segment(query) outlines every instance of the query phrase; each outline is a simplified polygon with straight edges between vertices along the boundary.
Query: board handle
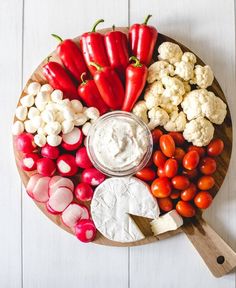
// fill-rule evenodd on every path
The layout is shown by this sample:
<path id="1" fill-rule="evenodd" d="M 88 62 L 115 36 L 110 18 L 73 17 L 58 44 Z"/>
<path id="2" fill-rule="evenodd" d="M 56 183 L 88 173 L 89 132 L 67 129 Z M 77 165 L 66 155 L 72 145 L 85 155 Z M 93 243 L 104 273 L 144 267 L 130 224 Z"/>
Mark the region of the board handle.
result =
<path id="1" fill-rule="evenodd" d="M 228 273 L 236 267 L 236 253 L 232 249 L 200 216 L 199 218 L 195 218 L 193 222 L 182 226 L 182 229 L 198 252 L 199 253 L 211 272 L 215 277 L 220 277 Z"/>

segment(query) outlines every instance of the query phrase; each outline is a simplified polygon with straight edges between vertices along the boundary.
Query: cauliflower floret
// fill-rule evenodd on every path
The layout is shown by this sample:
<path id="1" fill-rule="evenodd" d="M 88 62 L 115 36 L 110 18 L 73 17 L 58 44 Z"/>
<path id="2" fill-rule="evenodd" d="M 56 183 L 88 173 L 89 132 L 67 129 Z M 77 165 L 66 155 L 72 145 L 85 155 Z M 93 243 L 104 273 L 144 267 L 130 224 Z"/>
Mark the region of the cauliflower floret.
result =
<path id="1" fill-rule="evenodd" d="M 155 81 L 146 88 L 144 95 L 144 100 L 146 101 L 146 105 L 148 109 L 152 109 L 153 107 L 158 106 L 161 102 L 161 98 L 162 98 L 161 94 L 163 93 L 164 89 L 162 83 L 159 81 Z"/>
<path id="2" fill-rule="evenodd" d="M 178 111 L 173 111 L 170 116 L 170 120 L 164 125 L 165 130 L 168 131 L 183 131 L 185 129 L 186 123 L 186 115 L 181 111 L 179 114 Z"/>
<path id="3" fill-rule="evenodd" d="M 191 121 L 187 123 L 185 129 L 183 133 L 184 138 L 189 142 L 191 142 L 196 146 L 207 146 L 212 139 L 214 134 L 214 127 L 211 122 L 206 119 L 202 117 L 198 117 L 198 118 Z"/>
<path id="4" fill-rule="evenodd" d="M 135 115 L 140 118 L 143 122 L 147 124 L 148 123 L 148 119 L 147 114 L 148 109 L 146 105 L 145 101 L 142 100 L 142 101 L 137 102 L 134 107 L 132 111 L 134 115 Z"/>
<path id="5" fill-rule="evenodd" d="M 211 105 L 205 107 L 203 107 L 207 109 L 202 111 L 204 112 L 206 117 L 213 123 L 218 125 L 222 124 L 226 116 L 227 112 L 227 107 L 225 103 L 218 97 L 217 98 L 213 92 L 208 92 L 208 97 L 212 99 L 212 101 L 210 101 Z"/>
<path id="6" fill-rule="evenodd" d="M 181 61 L 174 64 L 176 68 L 175 69 L 175 75 L 177 75 L 183 79 L 183 80 L 188 81 L 193 78 L 194 74 L 193 69 L 194 69 L 194 65 L 192 63 L 188 62 Z"/>
<path id="7" fill-rule="evenodd" d="M 165 61 L 158 61 L 149 66 L 148 70 L 148 74 L 147 81 L 148 83 L 152 83 L 156 80 L 161 80 L 163 77 L 171 75 L 172 77 L 174 74 L 174 69 L 173 65 L 172 65 Z"/>
<path id="8" fill-rule="evenodd" d="M 162 78 L 162 83 L 165 87 L 165 89 L 163 93 L 163 96 L 169 98 L 173 105 L 179 105 L 182 101 L 182 97 L 185 93 L 184 85 L 182 82 L 182 81 L 175 77 L 171 77 L 167 76 L 167 77 Z"/>
<path id="9" fill-rule="evenodd" d="M 158 59 L 161 60 L 165 60 L 172 64 L 173 64 L 180 61 L 183 54 L 183 53 L 179 45 L 176 44 L 171 42 L 164 42 L 159 46 L 158 50 L 159 54 Z"/>
<path id="10" fill-rule="evenodd" d="M 148 113 L 148 117 L 150 118 L 150 122 L 148 124 L 149 129 L 151 130 L 158 126 L 164 126 L 169 120 L 169 116 L 167 112 L 161 108 L 159 107 L 153 107 Z"/>
<path id="11" fill-rule="evenodd" d="M 183 85 L 184 85 L 185 93 L 187 93 L 191 91 L 191 87 L 188 82 L 189 81 L 182 81 Z"/>
<path id="12" fill-rule="evenodd" d="M 181 60 L 185 62 L 188 62 L 194 65 L 197 61 L 196 56 L 191 52 L 185 52 L 182 56 Z"/>
<path id="13" fill-rule="evenodd" d="M 206 88 L 212 85 L 214 79 L 214 75 L 212 69 L 207 64 L 206 66 L 196 65 L 194 71 L 194 77 L 191 82 L 191 84 L 196 84 L 201 88 Z"/>

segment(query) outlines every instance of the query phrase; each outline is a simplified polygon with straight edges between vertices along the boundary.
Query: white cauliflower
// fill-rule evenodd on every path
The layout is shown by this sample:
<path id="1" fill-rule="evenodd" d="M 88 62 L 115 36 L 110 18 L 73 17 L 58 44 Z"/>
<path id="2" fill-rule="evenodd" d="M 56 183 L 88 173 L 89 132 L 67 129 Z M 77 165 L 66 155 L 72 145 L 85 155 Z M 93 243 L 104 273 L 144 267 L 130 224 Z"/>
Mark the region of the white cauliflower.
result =
<path id="1" fill-rule="evenodd" d="M 186 123 L 186 115 L 181 111 L 179 114 L 178 111 L 173 111 L 170 116 L 170 120 L 164 125 L 165 130 L 168 131 L 183 131 L 185 129 Z"/>
<path id="2" fill-rule="evenodd" d="M 135 114 L 138 117 L 145 123 L 147 124 L 149 122 L 148 120 L 147 113 L 148 109 L 146 105 L 145 101 L 140 101 L 136 103 L 132 111 L 134 115 Z"/>
<path id="3" fill-rule="evenodd" d="M 217 98 L 213 92 L 208 92 L 209 97 L 212 98 L 211 107 L 205 111 L 204 111 L 206 116 L 212 123 L 220 125 L 221 124 L 222 124 L 226 116 L 227 112 L 227 107 L 225 103 L 218 97 Z"/>
<path id="4" fill-rule="evenodd" d="M 158 59 L 161 60 L 165 60 L 172 64 L 173 64 L 180 61 L 183 54 L 183 53 L 179 45 L 176 44 L 171 42 L 164 42 L 159 46 L 158 50 L 159 54 Z"/>
<path id="5" fill-rule="evenodd" d="M 174 66 L 165 61 L 158 61 L 149 66 L 148 70 L 148 74 L 147 81 L 148 83 L 152 83 L 156 80 L 162 80 L 160 79 L 166 76 L 173 76 L 174 74 Z"/>
<path id="6" fill-rule="evenodd" d="M 185 62 L 186 62 L 190 63 L 194 65 L 197 61 L 196 56 L 191 52 L 185 52 L 182 56 L 181 60 Z"/>
<path id="7" fill-rule="evenodd" d="M 161 102 L 161 98 L 162 98 L 161 94 L 163 93 L 164 89 L 162 83 L 159 81 L 155 81 L 146 88 L 144 95 L 144 100 L 146 101 L 146 105 L 148 109 L 151 109 L 156 106 L 160 106 L 159 105 Z"/>
<path id="8" fill-rule="evenodd" d="M 150 122 L 148 124 L 149 129 L 151 130 L 158 126 L 164 126 L 169 120 L 169 116 L 167 112 L 161 108 L 159 107 L 153 107 L 148 113 L 148 117 L 150 118 Z"/>
<path id="9" fill-rule="evenodd" d="M 187 123 L 184 132 L 183 130 L 183 135 L 186 140 L 193 143 L 193 145 L 198 146 L 207 146 L 212 139 L 214 134 L 214 127 L 211 122 L 206 119 L 202 117 L 198 117 L 198 118 L 191 121 Z"/>
<path id="10" fill-rule="evenodd" d="M 194 77 L 191 82 L 191 84 L 196 84 L 201 88 L 206 88 L 212 85 L 214 79 L 214 75 L 212 69 L 207 64 L 206 66 L 196 65 L 194 71 Z"/>
<path id="11" fill-rule="evenodd" d="M 177 75 L 183 79 L 183 80 L 188 81 L 193 78 L 194 74 L 194 65 L 192 63 L 188 62 L 181 61 L 174 64 L 175 66 L 175 75 Z"/>
<path id="12" fill-rule="evenodd" d="M 184 85 L 182 81 L 175 77 L 171 77 L 167 76 L 163 78 L 162 79 L 162 84 L 164 85 L 165 89 L 163 93 L 163 96 L 169 98 L 173 105 L 179 105 L 182 101 L 183 98 L 182 97 L 185 93 Z"/>

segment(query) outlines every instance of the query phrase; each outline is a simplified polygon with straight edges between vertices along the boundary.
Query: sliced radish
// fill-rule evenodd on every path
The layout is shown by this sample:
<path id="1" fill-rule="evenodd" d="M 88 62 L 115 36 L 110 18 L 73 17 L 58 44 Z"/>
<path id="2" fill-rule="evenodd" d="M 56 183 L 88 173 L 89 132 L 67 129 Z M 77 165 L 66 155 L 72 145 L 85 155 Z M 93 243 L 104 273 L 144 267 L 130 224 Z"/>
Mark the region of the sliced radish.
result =
<path id="1" fill-rule="evenodd" d="M 61 145 L 65 150 L 72 151 L 78 149 L 78 148 L 81 144 L 83 140 L 83 136 L 82 132 L 79 128 L 75 127 L 70 133 L 64 134 L 62 136 L 62 141 Z"/>
<path id="2" fill-rule="evenodd" d="M 58 212 L 54 210 L 49 206 L 49 202 L 46 203 L 46 208 L 49 213 L 55 215 L 61 214 L 61 212 Z"/>
<path id="3" fill-rule="evenodd" d="M 28 133 L 21 133 L 21 134 L 17 136 L 15 141 L 16 147 L 17 150 L 22 152 L 25 153 L 30 153 L 34 151 L 36 147 L 36 146 L 34 142 L 34 136 L 32 134 Z"/>
<path id="4" fill-rule="evenodd" d="M 57 160 L 57 166 L 59 173 L 63 176 L 72 176 L 76 174 L 78 169 L 75 161 L 75 157 L 73 155 L 67 154 L 62 154 Z"/>
<path id="5" fill-rule="evenodd" d="M 90 201 L 92 199 L 94 192 L 91 186 L 87 183 L 80 183 L 76 186 L 75 191 L 75 196 L 78 200 L 83 201 Z"/>
<path id="6" fill-rule="evenodd" d="M 37 169 L 38 173 L 44 176 L 51 176 L 55 173 L 56 169 L 56 165 L 54 161 L 52 159 L 46 158 L 42 158 L 37 161 Z"/>
<path id="7" fill-rule="evenodd" d="M 29 153 L 25 154 L 20 163 L 21 168 L 25 171 L 31 171 L 36 170 L 37 164 L 38 159 L 39 161 L 39 155 L 34 153 Z"/>
<path id="8" fill-rule="evenodd" d="M 32 191 L 32 193 L 33 199 L 39 202 L 44 203 L 48 201 L 49 197 L 48 193 L 50 177 L 43 177 L 39 179 L 38 179 Z"/>
<path id="9" fill-rule="evenodd" d="M 64 187 L 69 188 L 73 193 L 74 189 L 74 185 L 72 181 L 68 178 L 67 178 L 60 176 L 53 176 L 50 181 L 49 184 L 49 196 L 50 196 L 60 187 Z"/>
<path id="10" fill-rule="evenodd" d="M 50 144 L 46 144 L 46 145 L 42 147 L 41 151 L 41 155 L 46 158 L 55 159 L 57 159 L 59 156 L 60 152 L 58 148 L 59 147 L 55 147 L 48 145 Z"/>
<path id="11" fill-rule="evenodd" d="M 26 187 L 26 191 L 31 198 L 34 198 L 33 194 L 33 190 L 38 180 L 43 177 L 43 176 L 39 174 L 35 174 L 31 176 L 28 183 Z"/>
<path id="12" fill-rule="evenodd" d="M 78 167 L 83 168 L 88 168 L 93 167 L 93 165 L 88 155 L 86 147 L 83 147 L 79 149 L 76 153 L 76 163 Z"/>
<path id="13" fill-rule="evenodd" d="M 106 176 L 98 170 L 95 168 L 86 168 L 82 173 L 82 182 L 92 185 L 92 186 L 96 186 L 100 184 L 105 180 Z"/>
<path id="14" fill-rule="evenodd" d="M 53 210 L 57 212 L 63 212 L 66 208 L 72 201 L 73 199 L 73 195 L 72 191 L 68 188 L 64 187 L 59 187 L 50 197 L 48 203 L 49 207 Z"/>
<path id="15" fill-rule="evenodd" d="M 75 227 L 75 233 L 77 238 L 81 241 L 85 243 L 90 242 L 94 240 L 96 236 L 96 228 L 92 220 L 88 219 L 83 219 L 82 221 L 81 219 Z"/>

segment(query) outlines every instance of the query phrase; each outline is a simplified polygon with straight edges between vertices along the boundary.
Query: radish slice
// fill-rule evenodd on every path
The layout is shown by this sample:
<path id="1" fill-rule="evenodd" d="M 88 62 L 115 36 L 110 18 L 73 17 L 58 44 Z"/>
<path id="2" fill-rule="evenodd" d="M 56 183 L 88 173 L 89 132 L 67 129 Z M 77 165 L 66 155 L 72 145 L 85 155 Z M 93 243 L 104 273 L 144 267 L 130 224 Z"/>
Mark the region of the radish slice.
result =
<path id="1" fill-rule="evenodd" d="M 75 157 L 73 155 L 67 154 L 63 154 L 65 155 L 61 155 L 57 160 L 57 166 L 58 170 L 62 176 L 72 176 L 76 174 L 78 169 L 77 165 L 76 167 Z"/>
<path id="2" fill-rule="evenodd" d="M 73 193 L 74 189 L 74 185 L 72 181 L 68 178 L 67 178 L 60 176 L 53 176 L 50 181 L 49 184 L 49 196 L 50 196 L 60 187 L 64 187 L 69 188 Z"/>
<path id="3" fill-rule="evenodd" d="M 61 145 L 65 150 L 72 151 L 78 149 L 78 148 L 82 143 L 83 139 L 83 135 L 80 129 L 76 127 L 69 133 L 65 134 L 62 135 L 62 141 Z"/>
<path id="4" fill-rule="evenodd" d="M 83 219 L 82 221 L 81 219 L 75 227 L 75 233 L 77 238 L 81 241 L 85 243 L 90 242 L 94 240 L 96 236 L 96 228 L 92 220 L 88 219 Z"/>
<path id="5" fill-rule="evenodd" d="M 73 195 L 72 191 L 68 188 L 64 187 L 60 187 L 53 193 L 49 199 L 48 204 L 52 210 L 56 211 L 57 212 L 63 212 L 66 208 L 72 201 L 73 199 Z"/>
<path id="6" fill-rule="evenodd" d="M 31 176 L 28 183 L 26 187 L 26 191 L 31 198 L 34 198 L 33 194 L 33 190 L 38 180 L 42 178 L 43 176 L 39 174 L 35 174 Z"/>
<path id="7" fill-rule="evenodd" d="M 70 228 L 74 228 L 77 223 L 82 219 L 89 219 L 89 215 L 88 208 L 85 206 L 75 203 L 71 203 L 63 212 L 61 217 L 62 221 L 66 226 Z"/>
<path id="8" fill-rule="evenodd" d="M 33 199 L 39 202 L 44 203 L 48 201 L 49 197 L 48 193 L 50 177 L 43 177 L 39 179 L 38 180 L 35 185 L 32 191 Z"/>
<path id="9" fill-rule="evenodd" d="M 48 201 L 46 204 L 46 208 L 49 213 L 55 215 L 61 214 L 61 212 L 58 212 L 54 210 L 49 206 Z"/>

